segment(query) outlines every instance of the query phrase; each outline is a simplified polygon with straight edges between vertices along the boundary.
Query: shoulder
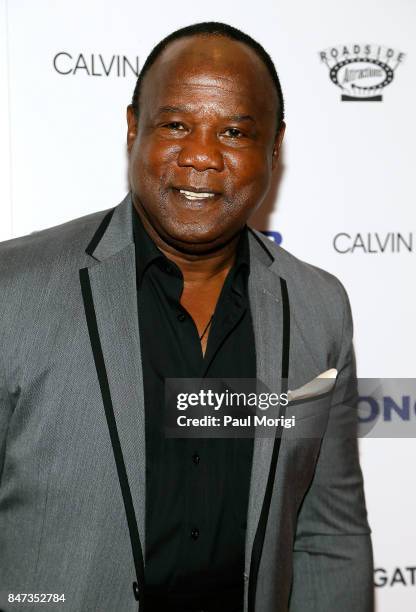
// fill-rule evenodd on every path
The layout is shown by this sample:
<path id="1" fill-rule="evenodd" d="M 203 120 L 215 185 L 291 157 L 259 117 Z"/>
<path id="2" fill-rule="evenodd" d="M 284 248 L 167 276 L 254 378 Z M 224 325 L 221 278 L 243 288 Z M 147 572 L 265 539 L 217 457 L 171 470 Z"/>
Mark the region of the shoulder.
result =
<path id="1" fill-rule="evenodd" d="M 91 258 L 86 252 L 86 248 L 93 237 L 101 221 L 108 211 L 102 211 L 78 218 L 57 226 L 0 243 L 0 292 L 2 296 L 1 307 L 0 335 L 11 333 L 19 327 L 30 328 L 36 318 L 49 316 L 51 312 L 58 311 L 62 314 L 73 298 L 79 294 L 79 269 L 91 263 Z"/>
<path id="2" fill-rule="evenodd" d="M 91 263 L 91 258 L 85 250 L 102 220 L 109 211 L 102 211 L 78 218 L 57 226 L 0 243 L 0 292 L 1 296 L 0 315 L 0 342 L 3 349 L 3 359 L 8 363 L 14 363 L 16 352 L 25 351 L 28 344 L 36 342 L 43 334 L 47 336 L 53 329 L 57 329 L 62 319 L 69 320 L 77 316 L 80 290 L 79 277 L 79 269 Z M 24 360 L 23 352 L 18 360 Z"/>
<path id="3" fill-rule="evenodd" d="M 59 262 L 79 266 L 85 258 L 85 249 L 92 238 L 98 226 L 110 209 L 93 213 L 44 230 L 38 231 L 25 236 L 19 237 L 0 243 L 0 282 L 6 278 L 14 277 L 48 269 L 54 266 Z"/>
<path id="4" fill-rule="evenodd" d="M 272 256 L 274 260 L 270 266 L 277 276 L 286 280 L 291 308 L 295 314 L 298 324 L 305 328 L 312 336 L 315 332 L 321 336 L 337 337 L 339 341 L 346 333 L 349 337 L 352 333 L 352 323 L 351 310 L 348 295 L 343 285 L 337 277 L 323 269 L 301 260 L 257 231 L 251 230 L 255 238 Z"/>
<path id="5" fill-rule="evenodd" d="M 257 240 L 273 257 L 272 269 L 285 279 L 293 286 L 297 289 L 301 286 L 308 294 L 312 300 L 315 296 L 320 295 L 325 297 L 338 296 L 344 301 L 346 297 L 346 292 L 344 287 L 336 276 L 323 269 L 301 260 L 256 230 L 250 229 Z"/>

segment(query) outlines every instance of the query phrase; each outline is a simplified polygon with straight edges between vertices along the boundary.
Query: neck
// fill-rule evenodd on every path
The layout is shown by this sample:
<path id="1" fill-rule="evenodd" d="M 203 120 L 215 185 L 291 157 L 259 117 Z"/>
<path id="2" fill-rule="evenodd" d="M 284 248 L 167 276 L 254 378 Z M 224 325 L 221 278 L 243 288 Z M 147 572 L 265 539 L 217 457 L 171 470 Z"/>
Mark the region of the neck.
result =
<path id="1" fill-rule="evenodd" d="M 185 284 L 202 283 L 221 277 L 225 277 L 235 261 L 236 249 L 240 234 L 238 234 L 230 241 L 216 250 L 205 253 L 188 253 L 177 249 L 162 238 L 154 228 L 141 208 L 134 203 L 135 209 L 140 218 L 145 229 L 156 245 L 164 254 L 178 266 L 182 273 L 184 278 Z"/>

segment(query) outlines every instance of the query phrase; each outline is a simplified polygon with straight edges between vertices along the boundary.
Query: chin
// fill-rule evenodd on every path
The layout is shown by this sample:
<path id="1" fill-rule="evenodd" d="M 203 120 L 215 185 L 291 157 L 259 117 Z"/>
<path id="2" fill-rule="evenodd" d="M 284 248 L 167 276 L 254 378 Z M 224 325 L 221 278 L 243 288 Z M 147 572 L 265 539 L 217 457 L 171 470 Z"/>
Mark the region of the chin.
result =
<path id="1" fill-rule="evenodd" d="M 201 228 L 189 228 L 189 225 L 181 228 L 169 228 L 166 237 L 166 241 L 171 243 L 171 245 L 183 251 L 196 253 L 200 253 L 218 248 L 228 241 L 224 239 L 224 233 L 218 233 L 218 230 L 214 232 L 211 227 L 209 230 Z"/>

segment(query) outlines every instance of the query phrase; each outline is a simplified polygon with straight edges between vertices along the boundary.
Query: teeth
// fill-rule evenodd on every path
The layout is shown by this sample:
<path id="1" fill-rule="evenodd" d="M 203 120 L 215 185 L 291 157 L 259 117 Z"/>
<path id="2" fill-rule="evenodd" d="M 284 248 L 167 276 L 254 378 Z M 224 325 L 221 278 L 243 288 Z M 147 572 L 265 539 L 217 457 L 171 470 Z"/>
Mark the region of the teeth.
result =
<path id="1" fill-rule="evenodd" d="M 214 197 L 215 193 L 205 192 L 201 192 L 189 191 L 181 189 L 180 188 L 180 193 L 184 195 L 187 199 L 192 200 L 198 200 L 207 198 Z"/>

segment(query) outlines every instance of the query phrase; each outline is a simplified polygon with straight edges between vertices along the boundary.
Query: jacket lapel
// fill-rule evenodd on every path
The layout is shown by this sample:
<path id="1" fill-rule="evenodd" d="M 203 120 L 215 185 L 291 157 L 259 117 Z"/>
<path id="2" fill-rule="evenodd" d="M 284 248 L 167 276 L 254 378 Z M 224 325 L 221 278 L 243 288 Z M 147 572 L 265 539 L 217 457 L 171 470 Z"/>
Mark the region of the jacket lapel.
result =
<path id="1" fill-rule="evenodd" d="M 98 328 L 117 428 L 126 467 L 132 497 L 135 502 L 141 540 L 144 545 L 145 451 L 144 400 L 138 323 L 134 254 L 134 245 L 130 245 L 109 259 L 89 269 L 92 296 L 95 307 Z"/>
<path id="2" fill-rule="evenodd" d="M 249 295 L 254 331 L 257 368 L 257 379 L 266 385 L 269 390 L 277 393 L 281 393 L 282 345 L 282 330 L 283 324 L 282 303 L 279 277 L 272 268 L 272 260 L 265 245 L 259 242 L 258 238 L 252 233 L 250 243 L 250 264 Z M 256 562 L 256 554 L 258 564 L 262 549 L 256 551 L 256 544 L 253 552 L 253 545 L 255 541 L 264 502 L 272 458 L 275 439 L 274 434 L 275 430 L 270 429 L 268 437 L 260 437 L 260 428 L 256 428 L 254 445 L 249 497 L 245 554 L 245 565 L 246 597 L 250 576 L 250 591 L 255 590 L 256 576 L 253 575 L 252 561 Z"/>
<path id="3" fill-rule="evenodd" d="M 92 265 L 80 271 L 84 303 L 92 347 L 106 415 L 115 458 L 118 454 L 117 465 L 129 527 L 137 573 L 142 572 L 143 556 L 145 541 L 145 441 L 144 398 L 138 320 L 135 269 L 135 254 L 132 230 L 132 201 L 128 196 L 123 202 L 105 217 L 86 250 L 92 258 Z M 124 467 L 124 479 L 127 484 L 123 487 L 123 476 L 119 467 L 120 460 Z M 127 499 L 126 506 L 126 495 L 130 497 L 130 519 Z M 134 521 L 140 538 L 134 536 Z M 108 421 L 114 413 L 114 424 Z"/>

